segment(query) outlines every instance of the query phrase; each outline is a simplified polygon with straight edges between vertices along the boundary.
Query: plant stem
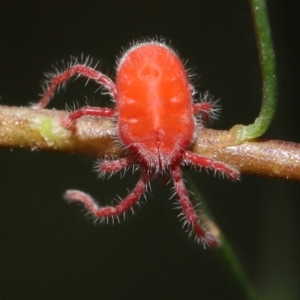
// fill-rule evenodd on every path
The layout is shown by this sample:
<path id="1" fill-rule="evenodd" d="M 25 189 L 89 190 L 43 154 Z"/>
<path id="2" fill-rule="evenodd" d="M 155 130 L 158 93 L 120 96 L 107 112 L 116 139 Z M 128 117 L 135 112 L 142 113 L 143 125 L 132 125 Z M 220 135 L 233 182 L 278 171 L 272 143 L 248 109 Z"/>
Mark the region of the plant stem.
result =
<path id="1" fill-rule="evenodd" d="M 62 118 L 66 117 L 68 113 L 64 111 L 50 110 L 43 109 L 37 110 L 28 108 L 16 107 L 0 106 L 0 147 L 11 148 L 20 148 L 32 150 L 39 150 L 56 151 L 89 155 L 96 157 L 103 157 L 108 156 L 121 157 L 126 155 L 126 151 L 115 142 L 115 137 L 117 129 L 116 124 L 108 118 L 99 118 L 83 117 L 79 119 L 70 128 L 65 128 L 61 123 Z M 230 131 L 224 131 L 208 129 L 202 129 L 198 133 L 192 146 L 189 150 L 194 153 L 214 159 L 228 164 L 233 166 L 243 173 L 248 173 L 284 179 L 293 179 L 300 180 L 300 144 L 281 141 L 263 141 L 255 140 L 241 144 L 235 145 L 234 137 Z"/>
<path id="2" fill-rule="evenodd" d="M 217 234 L 216 238 L 220 239 L 220 244 L 217 250 L 218 256 L 223 264 L 225 265 L 225 269 L 229 272 L 234 279 L 238 288 L 243 295 L 242 299 L 249 300 L 256 300 L 260 299 L 256 291 L 253 286 L 249 280 L 247 275 L 236 254 L 229 242 L 214 221 L 208 220 L 209 224 L 208 228 L 213 234 L 216 233 Z M 187 179 L 187 184 L 190 190 L 194 193 L 196 198 L 198 202 L 201 202 L 201 206 L 207 215 L 210 216 L 209 210 L 192 177 L 188 172 L 185 172 L 185 176 Z M 209 217 L 207 218 L 204 219 L 209 219 Z"/>
<path id="3" fill-rule="evenodd" d="M 253 124 L 247 126 L 243 125 L 235 125 L 231 130 L 236 136 L 236 142 L 238 143 L 258 137 L 265 133 L 270 125 L 275 113 L 277 101 L 277 94 L 276 87 L 277 83 L 275 71 L 275 56 L 272 45 L 271 34 L 267 13 L 266 4 L 264 0 L 250 0 L 255 28 L 259 53 L 262 75 L 263 86 L 262 89 L 263 94 L 262 105 L 260 113 Z"/>

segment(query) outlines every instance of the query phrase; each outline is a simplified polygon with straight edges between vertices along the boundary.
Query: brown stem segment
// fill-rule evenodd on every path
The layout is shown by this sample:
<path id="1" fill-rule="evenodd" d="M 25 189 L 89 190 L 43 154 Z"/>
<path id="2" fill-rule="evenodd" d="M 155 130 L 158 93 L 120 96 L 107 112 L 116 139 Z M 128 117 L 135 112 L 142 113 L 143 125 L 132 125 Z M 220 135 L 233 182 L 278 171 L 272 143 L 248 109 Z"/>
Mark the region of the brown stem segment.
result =
<path id="1" fill-rule="evenodd" d="M 257 139 L 237 145 L 234 145 L 234 137 L 232 137 L 230 131 L 218 131 L 209 129 L 205 129 L 198 134 L 197 141 L 190 151 L 197 153 L 201 153 L 201 155 L 210 157 L 216 160 L 224 162 L 236 168 L 242 173 L 248 173 L 284 179 L 293 179 L 300 180 L 300 144 L 290 142 L 275 140 L 265 140 Z"/>
<path id="2" fill-rule="evenodd" d="M 23 148 L 33 150 L 41 150 L 56 151 L 89 155 L 98 157 L 102 157 L 106 155 L 118 157 L 122 157 L 125 153 L 115 142 L 115 137 L 117 134 L 117 125 L 108 118 L 103 118 L 83 117 L 77 120 L 70 128 L 66 128 L 62 125 L 61 120 L 67 117 L 68 112 L 62 111 L 41 109 L 37 110 L 29 108 L 0 106 L 0 146 L 8 148 Z M 255 140 L 238 145 L 235 144 L 235 139 L 229 131 L 220 131 L 208 129 L 204 129 L 198 132 L 195 143 L 189 150 L 196 153 L 225 163 L 231 165 L 243 173 L 248 173 L 285 179 L 293 179 L 300 180 L 300 144 L 282 141 L 271 141 Z"/>

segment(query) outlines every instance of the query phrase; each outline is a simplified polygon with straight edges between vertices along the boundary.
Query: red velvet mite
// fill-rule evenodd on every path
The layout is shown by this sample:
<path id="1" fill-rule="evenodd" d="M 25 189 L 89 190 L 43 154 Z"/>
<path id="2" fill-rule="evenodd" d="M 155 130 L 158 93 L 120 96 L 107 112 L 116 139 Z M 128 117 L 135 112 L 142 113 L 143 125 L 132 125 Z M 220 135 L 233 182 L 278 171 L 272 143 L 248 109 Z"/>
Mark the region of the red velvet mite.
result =
<path id="1" fill-rule="evenodd" d="M 117 65 L 115 83 L 108 77 L 91 66 L 88 62 L 80 63 L 75 59 L 62 71 L 50 76 L 45 92 L 41 100 L 32 107 L 37 108 L 44 108 L 49 102 L 57 88 L 75 75 L 96 81 L 108 92 L 116 103 L 116 109 L 87 106 L 69 113 L 68 120 L 63 120 L 64 125 L 68 126 L 77 119 L 83 116 L 108 117 L 115 119 L 118 127 L 118 137 L 123 146 L 128 149 L 128 156 L 120 159 L 100 161 L 97 168 L 102 175 L 111 174 L 123 170 L 132 165 L 139 166 L 141 173 L 141 177 L 132 191 L 115 206 L 100 207 L 91 196 L 81 191 L 75 190 L 67 190 L 64 197 L 71 202 L 81 202 L 96 219 L 102 221 L 110 217 L 117 217 L 124 214 L 134 206 L 145 193 L 150 180 L 160 175 L 169 177 L 173 182 L 174 186 L 184 218 L 184 222 L 195 236 L 197 241 L 201 241 L 205 245 L 217 247 L 218 241 L 200 221 L 189 198 L 182 175 L 181 164 L 190 164 L 195 166 L 208 168 L 226 175 L 235 180 L 239 178 L 239 172 L 229 165 L 191 152 L 187 150 L 192 143 L 196 133 L 209 118 L 213 117 L 217 109 L 213 102 L 208 100 L 208 95 L 196 102 L 193 97 L 196 93 L 182 62 L 174 51 L 162 41 L 148 41 L 138 42 L 124 52 Z"/>

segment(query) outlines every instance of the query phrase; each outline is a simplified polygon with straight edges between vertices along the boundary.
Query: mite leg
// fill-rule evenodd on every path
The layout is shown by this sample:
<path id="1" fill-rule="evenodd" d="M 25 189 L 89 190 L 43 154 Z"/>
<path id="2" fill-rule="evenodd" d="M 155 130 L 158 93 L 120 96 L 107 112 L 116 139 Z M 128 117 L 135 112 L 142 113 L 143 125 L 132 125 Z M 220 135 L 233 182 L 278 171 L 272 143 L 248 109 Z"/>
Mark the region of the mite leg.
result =
<path id="1" fill-rule="evenodd" d="M 95 167 L 95 171 L 99 172 L 99 177 L 105 177 L 103 176 L 108 175 L 110 176 L 117 172 L 118 172 L 125 169 L 135 163 L 135 161 L 134 157 L 130 156 L 115 160 L 109 160 L 105 159 L 105 160 L 100 159 L 96 162 Z"/>
<path id="2" fill-rule="evenodd" d="M 194 115 L 200 114 L 201 116 L 201 124 L 205 124 L 211 119 L 213 120 L 218 118 L 221 108 L 218 104 L 218 101 L 213 100 L 213 98 L 207 93 L 206 93 L 201 97 L 200 102 L 194 103 L 193 104 L 193 111 Z"/>
<path id="3" fill-rule="evenodd" d="M 183 159 L 184 159 L 194 165 L 201 167 L 207 168 L 221 173 L 222 174 L 226 175 L 232 179 L 234 180 L 238 180 L 240 175 L 239 171 L 229 165 L 225 164 L 225 163 L 214 160 L 207 157 L 201 156 L 197 154 L 192 153 L 188 151 L 184 151 L 183 154 Z"/>
<path id="4" fill-rule="evenodd" d="M 116 113 L 114 109 L 103 107 L 94 107 L 86 106 L 82 108 L 69 113 L 67 117 L 62 119 L 62 124 L 66 127 L 70 127 L 73 121 L 83 116 L 105 117 L 115 117 Z"/>
<path id="5" fill-rule="evenodd" d="M 64 71 L 56 75 L 53 75 L 53 78 L 50 79 L 50 82 L 41 100 L 37 103 L 31 106 L 34 108 L 39 109 L 46 107 L 53 95 L 59 86 L 63 84 L 70 79 L 75 75 L 79 76 L 83 76 L 88 79 L 93 80 L 97 82 L 103 86 L 112 96 L 115 100 L 117 98 L 117 94 L 115 85 L 113 81 L 109 77 L 98 71 L 94 69 L 83 64 L 77 64 L 70 67 Z"/>
<path id="6" fill-rule="evenodd" d="M 132 206 L 138 202 L 141 196 L 145 193 L 149 179 L 148 174 L 144 172 L 133 190 L 122 200 L 115 206 L 110 206 L 100 207 L 93 198 L 89 195 L 81 191 L 77 190 L 67 190 L 64 196 L 67 201 L 72 202 L 82 202 L 90 214 L 101 221 L 103 221 L 109 217 L 117 217 L 122 214 L 126 213 Z"/>
<path id="7" fill-rule="evenodd" d="M 196 116 L 196 114 L 201 113 L 209 115 L 210 114 L 212 109 L 213 109 L 213 105 L 209 102 L 201 102 L 197 103 L 193 103 L 193 112 Z"/>
<path id="8" fill-rule="evenodd" d="M 173 179 L 175 190 L 179 197 L 179 201 L 183 211 L 186 220 L 185 223 L 188 223 L 192 227 L 192 231 L 195 235 L 197 240 L 202 242 L 204 246 L 208 245 L 214 247 L 218 246 L 218 240 L 209 232 L 207 232 L 205 226 L 200 225 L 199 219 L 188 196 L 188 195 L 182 176 L 181 170 L 179 165 L 175 164 L 175 165 L 171 167 L 171 175 Z"/>

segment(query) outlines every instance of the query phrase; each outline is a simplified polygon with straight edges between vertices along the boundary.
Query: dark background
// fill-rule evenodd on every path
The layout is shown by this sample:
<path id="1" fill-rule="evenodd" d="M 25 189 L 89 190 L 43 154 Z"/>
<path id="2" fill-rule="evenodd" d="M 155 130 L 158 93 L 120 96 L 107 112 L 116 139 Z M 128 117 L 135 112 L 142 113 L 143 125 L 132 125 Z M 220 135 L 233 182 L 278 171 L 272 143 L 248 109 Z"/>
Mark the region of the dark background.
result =
<path id="1" fill-rule="evenodd" d="M 138 175 L 127 174 L 123 180 L 116 176 L 108 181 L 98 180 L 92 169 L 94 158 L 56 153 L 43 153 L 20 150 L 2 149 L 0 153 L 0 291 L 2 299 L 211 299 L 243 299 L 216 250 L 203 248 L 189 239 L 182 229 L 172 201 L 168 201 L 171 187 L 159 182 L 152 184 L 153 191 L 145 205 L 121 224 L 96 226 L 84 216 L 80 205 L 69 205 L 62 200 L 62 194 L 68 188 L 76 188 L 88 192 L 105 204 L 117 195 L 125 196 L 127 189 L 133 187 Z M 2 105 L 26 105 L 39 99 L 44 71 L 50 71 L 53 64 L 68 60 L 71 55 L 88 54 L 101 61 L 101 70 L 114 77 L 114 63 L 122 48 L 132 41 L 145 37 L 161 36 L 166 38 L 198 74 L 197 89 L 202 92 L 208 90 L 221 101 L 223 109 L 221 119 L 214 124 L 214 128 L 227 129 L 238 123 L 249 124 L 258 116 L 261 100 L 261 79 L 250 9 L 248 1 L 217 0 L 205 1 L 86 1 L 76 4 L 72 1 L 0 1 L 0 93 Z M 254 285 L 268 299 L 299 299 L 299 211 L 300 183 L 245 175 L 237 183 L 193 172 L 202 194 L 206 198 L 213 216 L 232 244 Z M 278 67 L 279 101 L 276 117 L 265 137 L 300 142 L 299 125 L 299 31 L 299 1 L 268 0 L 272 31 Z M 63 108 L 65 103 L 84 102 L 85 97 L 102 105 L 97 99 L 104 99 L 90 83 L 86 88 L 83 81 L 68 84 L 67 91 L 56 96 L 52 106 Z"/>

